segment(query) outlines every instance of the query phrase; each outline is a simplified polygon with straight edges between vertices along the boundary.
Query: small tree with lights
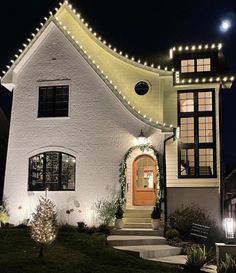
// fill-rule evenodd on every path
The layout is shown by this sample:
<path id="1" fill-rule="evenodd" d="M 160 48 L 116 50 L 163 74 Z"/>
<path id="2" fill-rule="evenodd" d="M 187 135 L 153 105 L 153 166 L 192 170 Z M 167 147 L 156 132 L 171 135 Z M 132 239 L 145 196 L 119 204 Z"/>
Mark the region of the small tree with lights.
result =
<path id="1" fill-rule="evenodd" d="M 39 200 L 39 204 L 36 209 L 36 213 L 32 214 L 33 219 L 31 222 L 31 227 L 30 231 L 32 239 L 36 242 L 37 245 L 39 245 L 39 257 L 43 257 L 43 249 L 47 246 L 51 245 L 56 238 L 57 232 L 57 222 L 56 218 L 57 216 L 55 210 L 55 206 L 53 202 L 46 198 L 41 197 Z"/>

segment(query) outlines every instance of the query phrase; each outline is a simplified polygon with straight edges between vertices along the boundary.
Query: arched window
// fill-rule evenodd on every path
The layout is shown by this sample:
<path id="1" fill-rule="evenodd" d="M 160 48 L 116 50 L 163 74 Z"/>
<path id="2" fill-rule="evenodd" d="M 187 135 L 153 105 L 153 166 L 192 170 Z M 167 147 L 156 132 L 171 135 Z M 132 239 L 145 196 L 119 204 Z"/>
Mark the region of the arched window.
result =
<path id="1" fill-rule="evenodd" d="M 43 153 L 34 156 L 29 159 L 29 172 L 28 191 L 41 191 L 47 188 L 52 191 L 75 190 L 75 172 L 76 158 L 71 155 L 61 152 L 52 151 Z"/>

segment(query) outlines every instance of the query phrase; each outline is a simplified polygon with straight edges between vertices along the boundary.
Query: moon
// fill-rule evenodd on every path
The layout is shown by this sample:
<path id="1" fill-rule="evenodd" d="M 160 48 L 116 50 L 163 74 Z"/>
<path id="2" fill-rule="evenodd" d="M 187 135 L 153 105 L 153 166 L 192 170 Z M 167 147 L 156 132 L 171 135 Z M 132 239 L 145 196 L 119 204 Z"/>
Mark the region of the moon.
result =
<path id="1" fill-rule="evenodd" d="M 231 21 L 229 19 L 225 19 L 221 21 L 220 27 L 220 31 L 225 33 L 228 32 L 232 25 Z"/>

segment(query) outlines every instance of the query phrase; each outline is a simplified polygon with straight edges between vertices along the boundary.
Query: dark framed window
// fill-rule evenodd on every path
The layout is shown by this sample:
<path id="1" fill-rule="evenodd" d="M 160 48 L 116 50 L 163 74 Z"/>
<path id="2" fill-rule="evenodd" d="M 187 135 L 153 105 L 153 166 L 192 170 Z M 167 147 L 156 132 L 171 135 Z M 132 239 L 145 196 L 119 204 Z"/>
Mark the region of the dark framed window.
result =
<path id="1" fill-rule="evenodd" d="M 211 58 L 199 58 L 195 59 L 191 58 L 192 59 L 182 59 L 180 63 L 181 73 L 185 73 L 202 72 L 210 72 L 211 70 Z"/>
<path id="2" fill-rule="evenodd" d="M 205 90 L 192 90 L 178 91 L 178 124 L 180 128 L 180 138 L 178 150 L 178 176 L 182 178 L 186 177 L 187 178 L 191 177 L 195 178 L 204 177 L 216 177 L 216 146 L 215 123 L 215 98 L 214 90 L 210 89 Z"/>
<path id="3" fill-rule="evenodd" d="M 39 92 L 38 111 L 38 117 L 67 117 L 68 115 L 69 90 L 69 85 L 64 85 L 66 86 L 49 86 L 39 87 Z"/>
<path id="4" fill-rule="evenodd" d="M 29 159 L 29 170 L 28 191 L 41 191 L 47 188 L 52 191 L 75 190 L 75 175 L 76 159 L 71 155 L 64 153 L 53 151 L 49 152 L 45 152 L 34 156 Z"/>

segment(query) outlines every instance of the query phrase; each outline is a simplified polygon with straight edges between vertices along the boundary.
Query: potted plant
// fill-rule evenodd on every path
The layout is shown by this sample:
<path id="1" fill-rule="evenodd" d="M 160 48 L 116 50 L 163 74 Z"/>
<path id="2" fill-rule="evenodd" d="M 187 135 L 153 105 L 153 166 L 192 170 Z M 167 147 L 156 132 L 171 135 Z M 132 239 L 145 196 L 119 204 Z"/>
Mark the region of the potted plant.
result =
<path id="1" fill-rule="evenodd" d="M 160 204 L 158 203 L 157 202 L 153 208 L 151 215 L 152 221 L 152 228 L 155 230 L 159 229 L 160 227 L 161 211 Z"/>
<path id="2" fill-rule="evenodd" d="M 123 227 L 123 219 L 122 221 L 123 215 L 123 209 L 120 203 L 118 203 L 117 209 L 115 215 L 116 218 L 115 223 L 115 227 L 118 229 L 122 229 Z"/>

